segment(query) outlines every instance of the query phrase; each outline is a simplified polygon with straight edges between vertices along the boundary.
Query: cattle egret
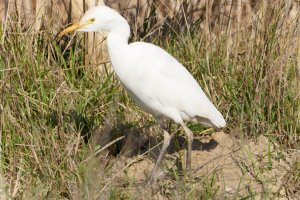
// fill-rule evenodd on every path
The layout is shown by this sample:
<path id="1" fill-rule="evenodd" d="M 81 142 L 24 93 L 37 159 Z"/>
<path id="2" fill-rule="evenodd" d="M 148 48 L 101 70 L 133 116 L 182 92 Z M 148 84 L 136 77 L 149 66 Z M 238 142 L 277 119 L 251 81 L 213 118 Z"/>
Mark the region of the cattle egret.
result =
<path id="1" fill-rule="evenodd" d="M 170 119 L 182 126 L 186 135 L 188 144 L 186 158 L 186 169 L 190 171 L 191 163 L 191 157 L 193 134 L 184 122 L 191 121 L 196 122 L 218 129 L 224 127 L 226 123 L 222 115 L 205 94 L 197 82 L 185 67 L 182 65 L 173 57 L 161 48 L 152 44 L 143 42 L 135 42 L 128 45 L 128 41 L 130 34 L 130 28 L 128 22 L 116 11 L 106 6 L 99 6 L 88 9 L 80 21 L 67 28 L 59 34 L 60 37 L 72 31 L 94 32 L 103 30 L 108 31 L 107 41 L 108 51 L 113 68 L 120 81 L 131 97 L 138 105 L 146 111 L 152 114 L 160 125 L 163 131 L 164 139 L 162 147 L 156 163 L 150 176 L 150 182 L 155 182 L 158 176 L 157 169 L 169 144 L 171 137 L 163 125 L 164 119 Z"/>

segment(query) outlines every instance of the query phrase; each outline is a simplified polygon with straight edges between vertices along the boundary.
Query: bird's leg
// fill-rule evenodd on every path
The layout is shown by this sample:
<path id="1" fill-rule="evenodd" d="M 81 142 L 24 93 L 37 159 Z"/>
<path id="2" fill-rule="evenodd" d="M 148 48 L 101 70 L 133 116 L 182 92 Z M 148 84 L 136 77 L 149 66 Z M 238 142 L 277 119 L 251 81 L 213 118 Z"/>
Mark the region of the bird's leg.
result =
<path id="1" fill-rule="evenodd" d="M 193 132 L 186 126 L 184 122 L 181 123 L 181 124 L 185 132 L 185 134 L 187 137 L 188 144 L 187 148 L 186 161 L 186 171 L 188 171 L 188 173 L 191 169 L 191 158 L 192 148 L 193 136 Z"/>
<path id="2" fill-rule="evenodd" d="M 164 138 L 163 145 L 160 151 L 158 158 L 152 171 L 150 177 L 149 182 L 150 184 L 155 183 L 158 175 L 157 172 L 158 167 L 160 164 L 165 153 L 167 148 L 169 145 L 171 138 L 170 134 L 166 131 L 164 127 L 161 125 L 163 132 Z"/>

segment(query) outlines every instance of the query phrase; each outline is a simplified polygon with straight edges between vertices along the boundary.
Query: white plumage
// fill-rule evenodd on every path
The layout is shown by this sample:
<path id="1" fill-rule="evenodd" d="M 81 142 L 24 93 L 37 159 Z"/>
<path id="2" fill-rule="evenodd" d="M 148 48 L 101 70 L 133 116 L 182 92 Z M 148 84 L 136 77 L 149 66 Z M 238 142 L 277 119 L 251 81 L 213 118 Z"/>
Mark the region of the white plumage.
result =
<path id="1" fill-rule="evenodd" d="M 142 108 L 156 116 L 164 116 L 173 120 L 177 123 L 181 123 L 183 121 L 195 121 L 197 116 L 207 118 L 211 123 L 206 125 L 214 126 L 218 128 L 225 126 L 225 121 L 221 114 L 215 107 L 202 90 L 197 82 L 187 70 L 175 59 L 162 49 L 154 45 L 140 42 L 129 44 L 128 49 L 124 51 L 130 52 L 131 55 L 124 57 L 124 60 L 118 59 L 111 59 L 115 71 L 124 86 L 133 98 Z M 113 55 L 112 51 L 109 47 L 110 55 Z M 110 48 L 110 44 L 108 41 L 108 45 Z M 116 57 L 118 54 L 116 51 Z"/>
<path id="2" fill-rule="evenodd" d="M 106 30 L 109 32 L 107 39 L 108 49 L 113 68 L 121 82 L 135 102 L 146 111 L 151 113 L 161 122 L 163 118 L 173 119 L 173 121 L 182 125 L 188 138 L 187 167 L 189 170 L 191 161 L 191 146 L 193 135 L 184 123 L 184 121 L 190 121 L 199 122 L 205 125 L 215 128 L 220 128 L 225 127 L 226 123 L 222 115 L 208 98 L 192 75 L 173 57 L 161 48 L 150 43 L 136 42 L 128 44 L 128 39 L 130 35 L 130 29 L 127 22 L 117 11 L 105 6 L 98 6 L 87 11 L 80 21 L 63 31 L 60 36 L 75 30 L 84 32 Z M 151 176 L 151 180 L 156 181 L 156 170 L 169 143 L 170 136 L 162 125 L 164 133 L 164 144 Z"/>

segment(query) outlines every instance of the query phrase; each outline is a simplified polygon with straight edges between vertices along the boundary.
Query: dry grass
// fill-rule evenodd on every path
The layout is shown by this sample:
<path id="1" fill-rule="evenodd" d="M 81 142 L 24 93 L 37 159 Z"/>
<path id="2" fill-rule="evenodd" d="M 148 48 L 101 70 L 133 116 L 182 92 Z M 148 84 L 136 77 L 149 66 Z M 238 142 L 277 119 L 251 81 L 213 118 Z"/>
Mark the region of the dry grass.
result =
<path id="1" fill-rule="evenodd" d="M 179 32 L 173 31 L 153 38 L 152 42 L 164 47 L 190 70 L 206 92 L 217 105 L 226 118 L 228 126 L 225 132 L 246 143 L 257 140 L 262 135 L 268 138 L 270 146 L 263 154 L 254 154 L 246 152 L 242 160 L 238 162 L 242 172 L 251 174 L 261 188 L 248 186 L 246 193 L 220 194 L 220 174 L 225 173 L 226 165 L 217 165 L 208 171 L 200 170 L 200 175 L 190 179 L 181 179 L 183 139 L 175 140 L 175 152 L 168 154 L 167 162 L 168 176 L 152 188 L 146 187 L 144 181 L 138 181 L 132 173 L 134 167 L 142 168 L 141 176 L 146 176 L 153 165 L 151 161 L 153 151 L 148 150 L 159 141 L 158 132 L 150 115 L 144 113 L 135 106 L 120 85 L 114 74 L 108 71 L 102 74 L 95 72 L 95 66 L 85 64 L 84 59 L 85 53 L 79 36 L 68 49 L 60 46 L 49 30 L 37 33 L 26 33 L 13 21 L 9 21 L 6 35 L 0 30 L 0 38 L 4 38 L 0 48 L 0 124 L 2 147 L 1 158 L 3 178 L 0 178 L 1 190 L 6 191 L 7 198 L 18 199 L 140 199 L 142 193 L 145 197 L 161 198 L 206 199 L 269 198 L 273 197 L 292 198 L 299 196 L 299 161 L 290 157 L 298 155 L 300 126 L 300 70 L 298 48 L 299 31 L 297 17 L 292 20 L 283 20 L 284 7 L 277 7 L 268 23 L 255 23 L 248 29 L 240 30 L 234 34 L 211 36 L 192 29 Z M 268 174 L 276 169 L 277 163 L 283 163 L 287 168 L 281 187 L 277 192 L 270 192 Z M 122 158 L 122 144 L 126 144 L 126 152 L 130 152 L 129 158 Z M 188 124 L 196 132 L 202 131 L 204 127 Z M 181 132 L 173 123 L 169 130 L 176 131 L 180 138 Z M 138 148 L 130 149 L 130 143 L 134 143 Z M 196 154 L 203 151 L 199 150 L 192 151 Z M 124 134 L 128 139 L 121 138 Z M 273 145 L 277 150 L 272 151 Z"/>

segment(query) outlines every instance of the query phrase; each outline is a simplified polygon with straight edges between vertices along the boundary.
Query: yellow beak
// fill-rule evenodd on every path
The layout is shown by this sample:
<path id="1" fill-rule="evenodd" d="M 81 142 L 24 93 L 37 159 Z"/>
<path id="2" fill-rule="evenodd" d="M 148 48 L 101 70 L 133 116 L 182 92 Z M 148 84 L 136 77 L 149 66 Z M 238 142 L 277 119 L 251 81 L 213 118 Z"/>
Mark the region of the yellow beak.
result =
<path id="1" fill-rule="evenodd" d="M 78 21 L 80 22 L 77 22 L 63 30 L 61 33 L 59 33 L 58 37 L 60 38 L 68 33 L 75 31 L 89 24 L 88 22 L 84 22 Z"/>

